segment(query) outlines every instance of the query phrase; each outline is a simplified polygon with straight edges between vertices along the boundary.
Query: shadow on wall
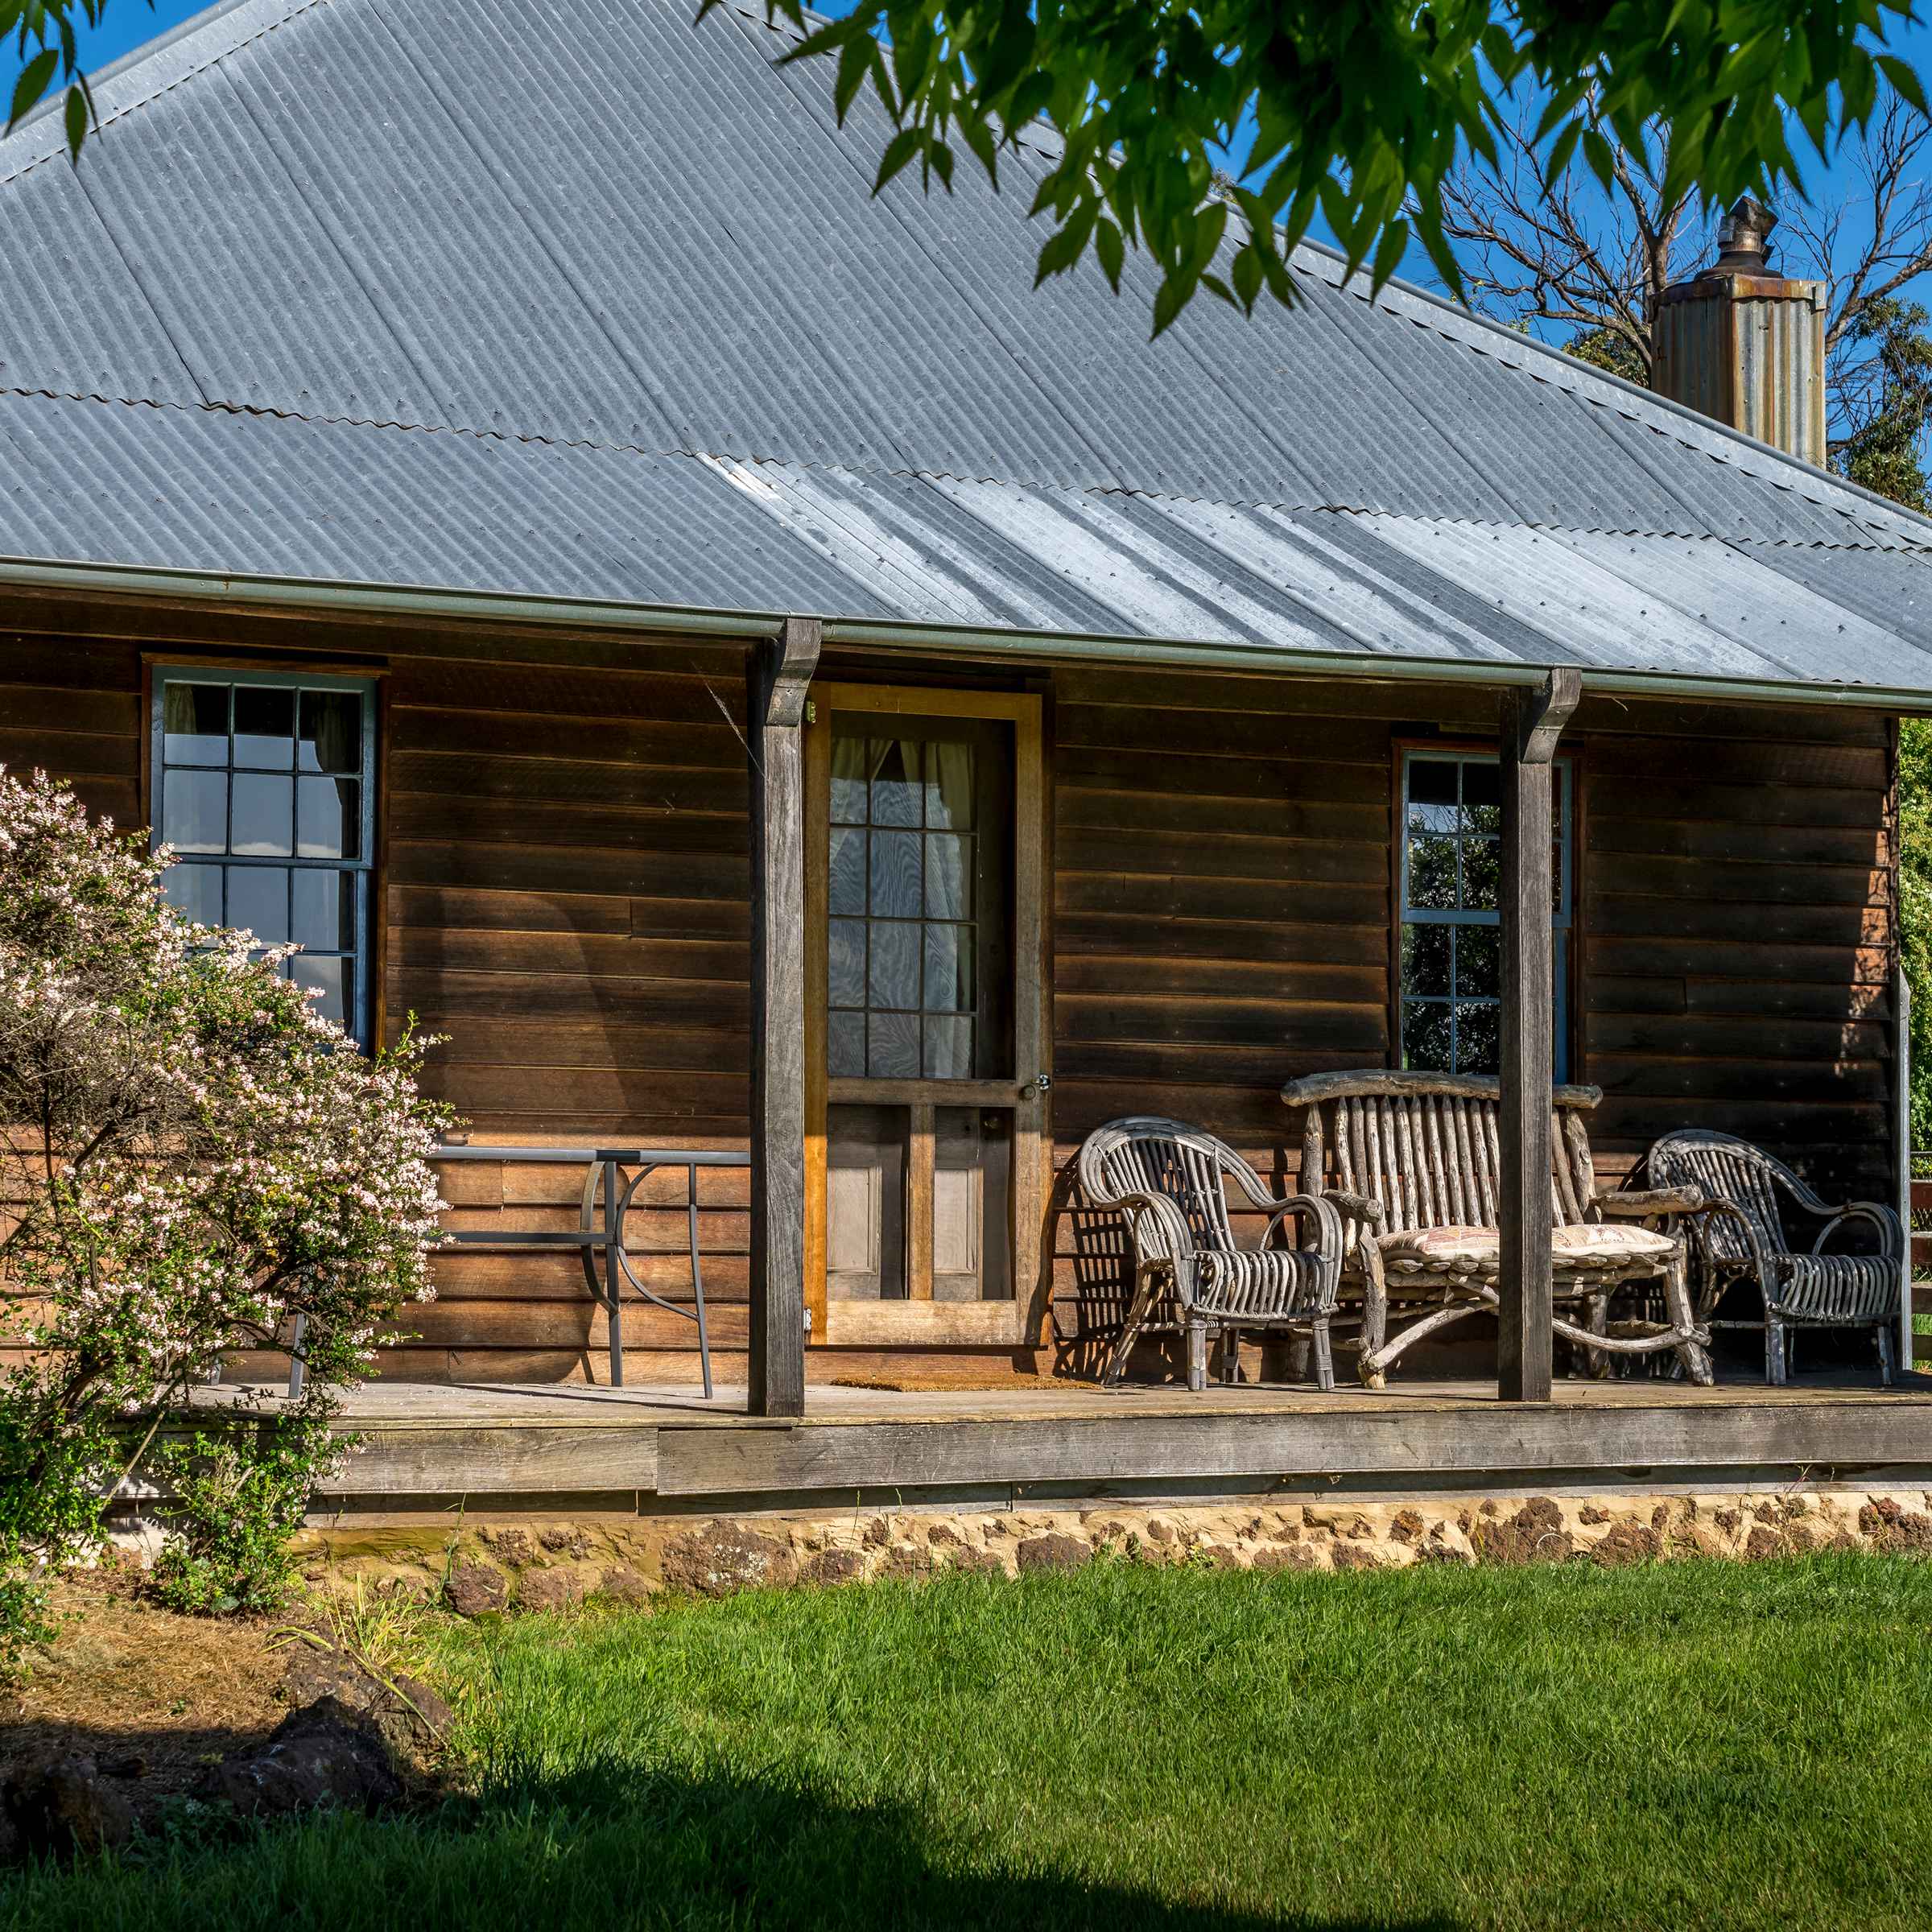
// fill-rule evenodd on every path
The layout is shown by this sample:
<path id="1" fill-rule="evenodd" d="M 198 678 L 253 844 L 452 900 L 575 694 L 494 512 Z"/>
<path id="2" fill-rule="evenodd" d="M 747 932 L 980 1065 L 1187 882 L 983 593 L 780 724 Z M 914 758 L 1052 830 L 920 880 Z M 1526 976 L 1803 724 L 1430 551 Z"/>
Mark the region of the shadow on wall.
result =
<path id="1" fill-rule="evenodd" d="M 434 1925 L 441 1932 L 514 1924 L 523 1932 L 577 1927 L 760 1928 L 762 1932 L 861 1932 L 869 1928 L 1093 1929 L 1093 1932 L 1236 1932 L 1316 1922 L 1162 1900 L 1125 1887 L 997 1864 L 935 1841 L 931 1827 L 908 1809 L 846 1806 L 795 1781 L 639 1776 L 634 1765 L 591 1766 L 575 1776 L 543 1779 L 506 1761 L 486 1767 L 485 1798 L 447 1801 L 432 1810 L 378 1818 L 332 1814 L 233 1836 L 208 1826 L 131 1860 L 92 1862 L 65 1872 L 43 1865 L 14 1880 L 9 1901 L 22 1925 L 138 1924 L 160 1932 L 217 1925 L 236 1932 L 310 1923 L 349 1929 Z M 1372 1922 L 1419 1932 L 1450 1922 L 1435 1918 Z M 1348 1932 L 1348 1922 L 1323 1918 L 1328 1932 Z"/>

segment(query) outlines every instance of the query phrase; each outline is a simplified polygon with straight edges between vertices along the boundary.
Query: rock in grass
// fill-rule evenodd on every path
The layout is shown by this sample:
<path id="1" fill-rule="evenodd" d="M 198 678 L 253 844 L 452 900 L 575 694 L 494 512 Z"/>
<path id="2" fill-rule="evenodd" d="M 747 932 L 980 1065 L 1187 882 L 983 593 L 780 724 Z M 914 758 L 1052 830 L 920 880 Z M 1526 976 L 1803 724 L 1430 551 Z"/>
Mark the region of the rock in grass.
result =
<path id="1" fill-rule="evenodd" d="M 813 1586 L 835 1586 L 859 1580 L 863 1576 L 865 1567 L 862 1558 L 855 1551 L 836 1548 L 824 1550 L 810 1558 L 799 1571 L 800 1582 Z"/>
<path id="2" fill-rule="evenodd" d="M 1565 1527 L 1561 1507 L 1550 1497 L 1532 1497 L 1510 1517 L 1502 1517 L 1485 1504 L 1482 1517 L 1468 1528 L 1472 1547 L 1480 1562 L 1511 1566 L 1542 1561 L 1564 1561 L 1574 1554 L 1574 1540 Z"/>
<path id="3" fill-rule="evenodd" d="M 462 1562 L 453 1565 L 448 1579 L 445 1592 L 450 1608 L 460 1616 L 474 1616 L 503 1610 L 508 1600 L 508 1586 L 502 1572 L 492 1565 L 477 1562 Z"/>
<path id="4" fill-rule="evenodd" d="M 128 1798 L 101 1770 L 95 1759 L 82 1754 L 56 1752 L 32 1760 L 19 1766 L 0 1788 L 0 1814 L 16 1852 L 64 1860 L 79 1856 L 90 1856 L 123 1845 L 133 1834 L 136 1817 Z"/>
<path id="5" fill-rule="evenodd" d="M 196 1795 L 208 1802 L 225 1802 L 245 1816 L 271 1818 L 325 1808 L 374 1812 L 399 1802 L 403 1791 L 380 1732 L 373 1723 L 331 1695 L 286 1718 L 259 1751 L 229 1757 L 208 1769 L 197 1786 Z"/>
<path id="6" fill-rule="evenodd" d="M 1092 1553 L 1088 1545 L 1080 1539 L 1063 1533 L 1051 1533 L 1021 1541 L 1017 1546 L 1016 1559 L 1020 1572 L 1072 1570 L 1090 1561 Z"/>
<path id="7" fill-rule="evenodd" d="M 355 1659 L 333 1648 L 302 1644 L 293 1650 L 284 1680 L 283 1695 L 292 1708 L 310 1705 L 331 1696 L 349 1709 L 372 1720 L 393 1748 L 419 1758 L 440 1744 L 454 1723 L 454 1715 L 444 1700 L 421 1680 L 401 1672 L 379 1678 Z"/>
<path id="8" fill-rule="evenodd" d="M 597 1594 L 605 1599 L 630 1608 L 647 1608 L 652 1591 L 650 1583 L 641 1572 L 627 1564 L 607 1567 L 601 1574 Z"/>
<path id="9" fill-rule="evenodd" d="M 518 1579 L 517 1600 L 519 1609 L 529 1612 L 565 1610 L 574 1607 L 582 1600 L 583 1587 L 576 1576 L 563 1569 L 537 1569 L 525 1571 Z"/>
<path id="10" fill-rule="evenodd" d="M 675 1538 L 665 1546 L 661 1561 L 666 1586 L 692 1595 L 720 1598 L 744 1588 L 790 1585 L 798 1580 L 797 1558 L 786 1545 L 747 1530 L 741 1525 L 716 1521 Z"/>

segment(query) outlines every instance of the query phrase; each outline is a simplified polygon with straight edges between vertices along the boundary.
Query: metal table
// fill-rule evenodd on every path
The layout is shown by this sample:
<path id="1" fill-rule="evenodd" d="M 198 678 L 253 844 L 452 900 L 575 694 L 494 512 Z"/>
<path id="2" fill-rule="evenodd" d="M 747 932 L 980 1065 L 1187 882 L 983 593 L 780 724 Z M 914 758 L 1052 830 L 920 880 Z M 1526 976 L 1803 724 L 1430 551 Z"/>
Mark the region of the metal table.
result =
<path id="1" fill-rule="evenodd" d="M 477 1229 L 455 1230 L 446 1237 L 452 1244 L 509 1249 L 568 1250 L 579 1253 L 591 1295 L 608 1315 L 610 1385 L 625 1385 L 621 1295 L 625 1284 L 650 1304 L 696 1323 L 704 1397 L 713 1395 L 698 1223 L 698 1172 L 702 1168 L 749 1168 L 749 1154 L 641 1146 L 559 1147 L 461 1144 L 437 1146 L 428 1157 L 433 1164 L 470 1161 L 517 1164 L 584 1165 L 587 1168 L 578 1229 L 535 1231 Z M 652 1173 L 664 1167 L 685 1170 L 685 1208 L 694 1300 L 691 1308 L 667 1300 L 645 1285 L 631 1266 L 625 1241 L 627 1217 L 638 1190 Z M 291 1347 L 291 1397 L 299 1395 L 303 1385 L 304 1318 L 298 1317 Z"/>

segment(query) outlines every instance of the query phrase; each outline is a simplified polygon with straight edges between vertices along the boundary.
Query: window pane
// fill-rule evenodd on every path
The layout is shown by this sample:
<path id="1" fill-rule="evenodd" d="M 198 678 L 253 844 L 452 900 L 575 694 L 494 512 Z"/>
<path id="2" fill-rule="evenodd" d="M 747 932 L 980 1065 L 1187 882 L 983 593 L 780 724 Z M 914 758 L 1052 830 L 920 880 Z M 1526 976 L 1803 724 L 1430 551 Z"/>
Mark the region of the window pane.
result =
<path id="1" fill-rule="evenodd" d="M 1408 898 L 1410 906 L 1430 910 L 1451 910 L 1457 905 L 1456 840 L 1434 836 L 1412 836 L 1410 841 Z"/>
<path id="2" fill-rule="evenodd" d="M 863 824 L 867 816 L 866 755 L 868 742 L 862 737 L 836 735 L 832 748 L 831 818 L 834 823 Z"/>
<path id="3" fill-rule="evenodd" d="M 870 839 L 870 910 L 874 917 L 916 919 L 922 910 L 920 835 L 908 832 L 874 832 Z"/>
<path id="4" fill-rule="evenodd" d="M 1461 766 L 1464 828 L 1468 830 L 1488 835 L 1500 835 L 1501 828 L 1500 765 L 1489 760 L 1469 760 Z"/>
<path id="5" fill-rule="evenodd" d="M 923 1003 L 927 1010 L 935 1012 L 970 1012 L 974 1005 L 973 968 L 974 948 L 972 927 L 931 924 L 924 927 L 925 975 Z"/>
<path id="6" fill-rule="evenodd" d="M 225 766 L 228 757 L 229 687 L 224 685 L 191 684 L 169 681 L 163 689 L 163 758 L 167 764 Z"/>
<path id="7" fill-rule="evenodd" d="M 171 866 L 163 875 L 163 897 L 189 919 L 204 925 L 222 924 L 221 869 L 213 865 L 184 864 Z"/>
<path id="8" fill-rule="evenodd" d="M 1416 758 L 1408 766 L 1409 829 L 1414 832 L 1453 833 L 1457 828 L 1456 799 L 1456 764 L 1447 760 Z"/>
<path id="9" fill-rule="evenodd" d="M 828 921 L 828 1000 L 832 1006 L 861 1007 L 865 1003 L 865 926 L 861 921 L 832 920 Z"/>
<path id="10" fill-rule="evenodd" d="M 925 911 L 929 919 L 967 919 L 972 916 L 972 840 L 949 835 L 928 836 L 926 841 Z"/>
<path id="11" fill-rule="evenodd" d="M 1456 1008 L 1456 1071 L 1494 1075 L 1500 1070 L 1500 1007 L 1493 1002 L 1459 1002 Z"/>
<path id="12" fill-rule="evenodd" d="M 1465 926 L 1456 928 L 1455 947 L 1455 991 L 1459 997 L 1498 997 L 1500 992 L 1500 927 L 1483 926 Z"/>
<path id="13" fill-rule="evenodd" d="M 1492 910 L 1498 908 L 1500 883 L 1500 844 L 1496 840 L 1473 838 L 1463 840 L 1463 906 L 1474 909 Z"/>
<path id="14" fill-rule="evenodd" d="M 830 1018 L 828 1037 L 828 1071 L 832 1077 L 863 1077 L 865 1072 L 865 1016 L 861 1012 L 834 1012 Z"/>
<path id="15" fill-rule="evenodd" d="M 234 737 L 233 758 L 234 765 L 287 770 L 294 764 L 295 694 L 290 689 L 254 685 L 236 686 L 233 698 Z"/>
<path id="16" fill-rule="evenodd" d="M 863 828 L 836 828 L 831 832 L 828 874 L 828 909 L 832 913 L 863 915 L 866 910 L 867 837 Z"/>
<path id="17" fill-rule="evenodd" d="M 297 782 L 299 818 L 297 851 L 304 857 L 357 857 L 360 850 L 359 782 L 353 778 L 306 776 Z"/>
<path id="18" fill-rule="evenodd" d="M 869 1004 L 874 1008 L 915 1009 L 919 1006 L 919 941 L 922 927 L 914 922 L 874 922 L 869 926 Z"/>
<path id="19" fill-rule="evenodd" d="M 965 1079 L 972 1076 L 972 1020 L 964 1018 L 927 1017 L 924 1022 L 924 1075 L 930 1079 Z"/>
<path id="20" fill-rule="evenodd" d="M 293 873 L 293 899 L 291 937 L 306 947 L 319 952 L 353 951 L 355 943 L 354 881 L 353 874 L 317 869 L 298 869 Z"/>
<path id="21" fill-rule="evenodd" d="M 290 976 L 298 985 L 320 989 L 320 997 L 313 1002 L 316 1010 L 339 1026 L 347 1025 L 345 991 L 350 962 L 341 957 L 316 957 L 297 954 L 290 963 Z"/>
<path id="22" fill-rule="evenodd" d="M 1402 1013 L 1403 1066 L 1418 1071 L 1451 1071 L 1450 1007 L 1445 1003 L 1405 1001 Z"/>
<path id="23" fill-rule="evenodd" d="M 927 824 L 932 828 L 961 832 L 972 829 L 974 784 L 974 757 L 972 747 L 964 743 L 942 741 L 930 742 L 927 747 Z"/>
<path id="24" fill-rule="evenodd" d="M 1405 994 L 1446 997 L 1451 992 L 1450 976 L 1452 928 L 1446 924 L 1408 924 L 1402 928 L 1402 989 Z"/>
<path id="25" fill-rule="evenodd" d="M 914 827 L 922 822 L 922 786 L 920 781 L 923 747 L 918 741 L 873 741 L 872 746 L 871 819 L 873 824 Z"/>
<path id="26" fill-rule="evenodd" d="M 869 1017 L 868 1075 L 873 1078 L 919 1078 L 921 1063 L 919 1020 L 915 1013 L 873 1013 Z"/>
<path id="27" fill-rule="evenodd" d="M 355 692 L 305 691 L 300 696 L 299 768 L 304 771 L 359 775 L 362 758 L 361 695 Z"/>
<path id="28" fill-rule="evenodd" d="M 163 841 L 180 852 L 221 852 L 227 848 L 228 777 L 224 773 L 184 770 L 167 772 L 163 778 Z"/>
<path id="29" fill-rule="evenodd" d="M 231 850 L 238 856 L 287 857 L 293 853 L 293 778 L 240 773 L 233 779 L 233 812 Z"/>
<path id="30" fill-rule="evenodd" d="M 231 867 L 228 869 L 227 925 L 250 931 L 265 945 L 281 944 L 289 939 L 289 873 L 282 867 Z"/>

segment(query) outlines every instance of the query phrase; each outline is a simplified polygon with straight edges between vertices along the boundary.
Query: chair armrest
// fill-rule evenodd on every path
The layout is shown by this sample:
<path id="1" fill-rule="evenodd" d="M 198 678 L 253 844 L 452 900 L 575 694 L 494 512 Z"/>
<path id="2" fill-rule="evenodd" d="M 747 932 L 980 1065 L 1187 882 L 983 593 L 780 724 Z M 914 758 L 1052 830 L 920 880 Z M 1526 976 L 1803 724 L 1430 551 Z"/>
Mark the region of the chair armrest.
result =
<path id="1" fill-rule="evenodd" d="M 1732 1203 L 1719 1197 L 1706 1197 L 1699 1206 L 1682 1211 L 1693 1232 L 1696 1232 L 1700 1223 L 1715 1219 L 1727 1219 L 1735 1222 L 1740 1230 L 1761 1288 L 1769 1292 L 1774 1278 L 1773 1262 L 1750 1217 Z"/>
<path id="2" fill-rule="evenodd" d="M 1325 1190 L 1323 1198 L 1333 1204 L 1343 1216 L 1364 1224 L 1372 1230 L 1378 1229 L 1386 1222 L 1387 1214 L 1384 1204 L 1373 1199 L 1340 1190 Z"/>
<path id="3" fill-rule="evenodd" d="M 1811 1248 L 1814 1253 L 1822 1253 L 1827 1241 L 1836 1230 L 1848 1222 L 1862 1220 L 1873 1224 L 1879 1233 L 1881 1256 L 1895 1260 L 1901 1258 L 1905 1251 L 1903 1234 L 1897 1212 L 1886 1204 L 1854 1201 L 1834 1212 L 1819 1232 Z"/>
<path id="4" fill-rule="evenodd" d="M 1592 1205 L 1605 1218 L 1644 1219 L 1656 1216 L 1699 1212 L 1706 1205 L 1705 1197 L 1699 1188 L 1686 1185 L 1617 1191 L 1599 1191 Z"/>
<path id="5" fill-rule="evenodd" d="M 1298 1195 L 1286 1196 L 1269 1204 L 1272 1210 L 1261 1241 L 1264 1247 L 1276 1226 L 1290 1215 L 1307 1215 L 1315 1221 L 1319 1232 L 1313 1247 L 1339 1267 L 1345 1241 L 1340 1216 L 1331 1195 L 1312 1196 Z"/>

